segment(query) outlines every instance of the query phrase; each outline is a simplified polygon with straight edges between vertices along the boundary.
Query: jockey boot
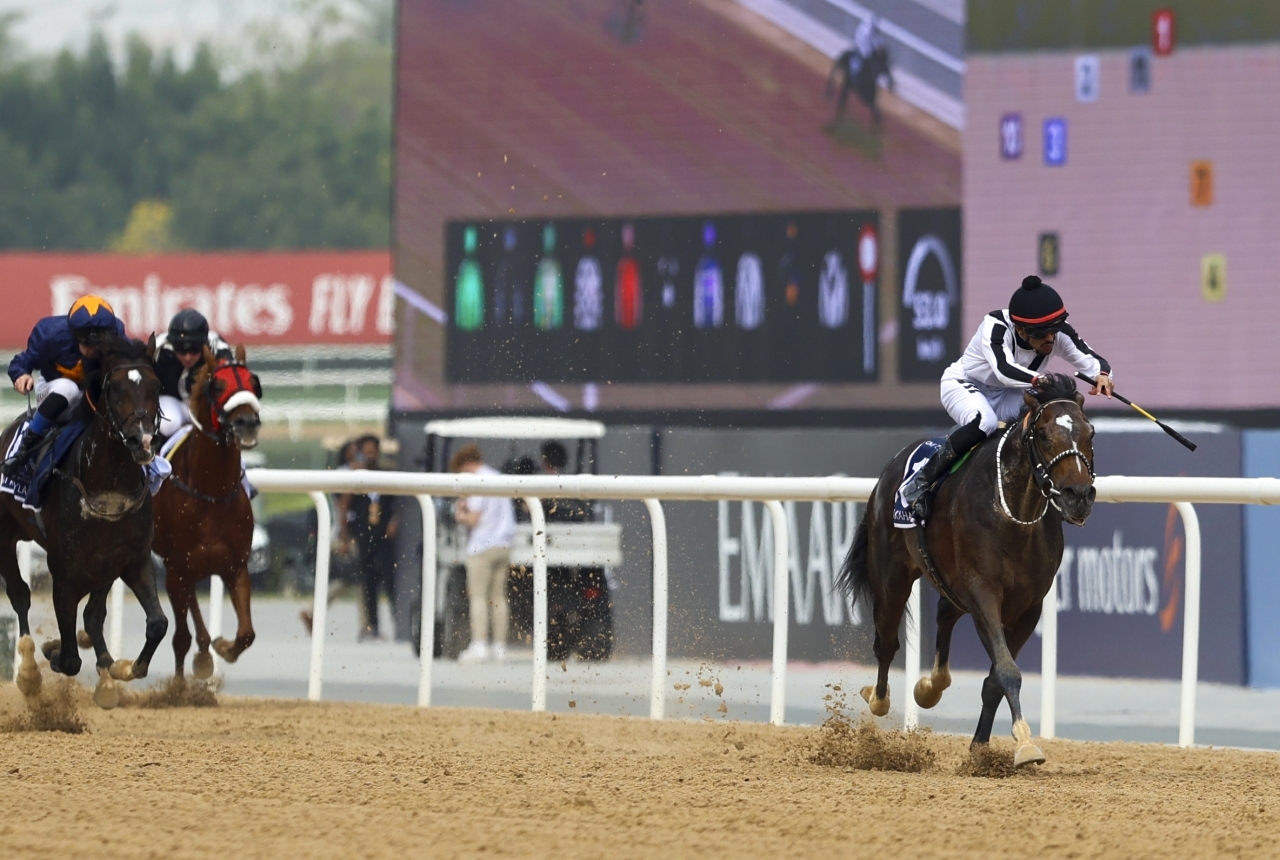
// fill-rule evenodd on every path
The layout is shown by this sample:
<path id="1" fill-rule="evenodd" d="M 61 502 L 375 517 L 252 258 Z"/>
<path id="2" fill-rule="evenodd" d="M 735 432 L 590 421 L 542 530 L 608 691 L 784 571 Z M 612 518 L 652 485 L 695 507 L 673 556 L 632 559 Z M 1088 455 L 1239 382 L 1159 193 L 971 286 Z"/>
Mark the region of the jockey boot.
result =
<path id="1" fill-rule="evenodd" d="M 30 466 L 30 462 L 36 450 L 44 439 L 47 433 L 37 432 L 29 428 L 25 431 L 18 448 L 12 456 L 6 459 L 0 467 L 0 473 L 5 477 L 12 479 L 19 475 Z"/>
<path id="2" fill-rule="evenodd" d="M 985 438 L 985 434 L 980 429 L 981 416 L 979 414 L 968 424 L 958 428 L 948 435 L 941 446 L 912 477 L 903 489 L 904 498 L 911 506 L 912 516 L 918 525 L 923 525 L 928 517 L 936 483 L 944 476 L 957 460 Z"/>

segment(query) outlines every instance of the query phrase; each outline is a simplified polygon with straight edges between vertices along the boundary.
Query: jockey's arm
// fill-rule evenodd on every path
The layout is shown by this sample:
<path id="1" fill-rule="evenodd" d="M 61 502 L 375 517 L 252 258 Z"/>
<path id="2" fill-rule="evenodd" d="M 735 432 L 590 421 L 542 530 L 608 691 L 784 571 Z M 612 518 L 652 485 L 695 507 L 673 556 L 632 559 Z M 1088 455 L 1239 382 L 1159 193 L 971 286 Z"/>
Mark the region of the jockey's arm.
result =
<path id="1" fill-rule="evenodd" d="M 1064 323 L 1055 344 L 1055 352 L 1071 363 L 1081 373 L 1097 381 L 1090 391 L 1091 395 L 1101 393 L 1108 397 L 1112 394 L 1113 386 L 1110 363 L 1090 347 L 1071 325 Z"/>
<path id="2" fill-rule="evenodd" d="M 1004 386 L 1014 388 L 1025 388 L 1031 386 L 1037 374 L 1029 369 L 1017 364 L 1009 350 L 1006 343 L 1012 336 L 1005 324 L 989 317 L 984 320 L 984 325 L 987 329 L 987 337 L 982 339 L 983 353 L 993 372 Z"/>

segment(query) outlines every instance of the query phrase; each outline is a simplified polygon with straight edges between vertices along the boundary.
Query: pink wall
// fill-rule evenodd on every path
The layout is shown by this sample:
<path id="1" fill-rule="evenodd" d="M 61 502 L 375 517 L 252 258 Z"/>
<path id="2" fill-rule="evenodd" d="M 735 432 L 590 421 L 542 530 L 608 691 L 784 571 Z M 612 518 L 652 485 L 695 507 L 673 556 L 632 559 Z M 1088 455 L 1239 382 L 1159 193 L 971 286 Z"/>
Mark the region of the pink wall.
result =
<path id="1" fill-rule="evenodd" d="M 968 59 L 963 163 L 964 203 L 965 326 L 970 334 L 987 311 L 1004 306 L 1022 277 L 1037 272 L 1037 236 L 1056 230 L 1062 249 L 1060 275 L 1045 279 L 1060 290 L 1078 330 L 1115 366 L 1119 388 L 1145 406 L 1214 409 L 1280 407 L 1280 168 L 1280 45 L 1180 49 L 1171 57 L 1154 59 L 1149 93 L 1129 93 L 1129 51 L 1100 51 L 1100 87 L 1097 102 L 1081 104 L 1074 95 L 1074 59 L 1080 52 L 972 56 Z M 1067 165 L 1050 168 L 1043 161 L 1042 121 L 1059 115 L 1069 122 Z M 1227 289 L 1224 301 L 1211 303 L 1201 296 L 1201 257 L 1212 252 L 1226 255 Z M 1191 206 L 1190 167 L 1201 158 L 1214 162 L 1215 200 L 1207 209 Z M 1001 159 L 999 128 L 1001 115 L 1020 111 L 1024 125 L 1024 153 L 1018 161 Z"/>

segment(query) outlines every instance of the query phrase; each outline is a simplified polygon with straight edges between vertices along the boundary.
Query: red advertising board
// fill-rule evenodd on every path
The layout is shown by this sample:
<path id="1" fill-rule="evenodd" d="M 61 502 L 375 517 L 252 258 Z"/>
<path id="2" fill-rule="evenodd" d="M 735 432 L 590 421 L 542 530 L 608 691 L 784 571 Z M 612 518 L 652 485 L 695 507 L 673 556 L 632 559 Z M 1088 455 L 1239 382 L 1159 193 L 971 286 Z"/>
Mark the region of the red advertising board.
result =
<path id="1" fill-rule="evenodd" d="M 97 254 L 0 254 L 0 279 L 5 297 L 4 313 L 0 315 L 0 345 L 10 347 L 24 344 L 36 319 L 65 312 L 76 298 L 89 293 L 104 297 L 124 321 L 130 334 L 140 338 L 165 329 L 171 316 L 182 307 L 195 307 L 208 318 L 212 329 L 229 341 L 251 345 L 389 344 L 394 320 L 394 283 L 389 252 L 383 251 L 350 252 L 218 253 L 141 256 Z"/>
<path id="2" fill-rule="evenodd" d="M 1175 42 L 1175 17 L 1172 9 L 1161 9 L 1152 14 L 1152 36 L 1154 53 L 1159 56 L 1167 56 L 1173 53 Z"/>

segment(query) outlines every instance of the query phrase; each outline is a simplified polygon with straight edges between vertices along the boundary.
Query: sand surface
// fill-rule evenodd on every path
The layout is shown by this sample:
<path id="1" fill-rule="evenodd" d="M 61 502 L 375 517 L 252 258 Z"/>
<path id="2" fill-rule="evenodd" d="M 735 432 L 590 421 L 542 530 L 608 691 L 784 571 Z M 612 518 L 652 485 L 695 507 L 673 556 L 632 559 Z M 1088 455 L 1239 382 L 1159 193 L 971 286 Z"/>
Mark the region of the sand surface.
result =
<path id="1" fill-rule="evenodd" d="M 0 687 L 0 783 L 8 810 L 0 820 L 0 855 L 7 857 L 179 858 L 505 856 L 528 857 L 1125 857 L 1280 857 L 1280 754 L 1047 740 L 1047 764 L 1003 778 L 976 775 L 963 737 L 876 733 L 855 727 L 783 728 L 728 722 L 655 722 L 631 718 L 222 698 L 216 707 L 95 709 L 82 688 L 60 698 L 55 684 L 46 683 L 44 708 L 33 716 L 12 684 Z M 1011 759 L 1012 740 L 1002 738 L 978 771 L 1000 773 Z M 861 770 L 867 764 L 923 768 L 919 773 Z M 83 733 L 31 730 L 56 725 L 74 729 L 79 720 Z"/>

